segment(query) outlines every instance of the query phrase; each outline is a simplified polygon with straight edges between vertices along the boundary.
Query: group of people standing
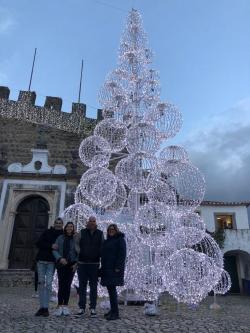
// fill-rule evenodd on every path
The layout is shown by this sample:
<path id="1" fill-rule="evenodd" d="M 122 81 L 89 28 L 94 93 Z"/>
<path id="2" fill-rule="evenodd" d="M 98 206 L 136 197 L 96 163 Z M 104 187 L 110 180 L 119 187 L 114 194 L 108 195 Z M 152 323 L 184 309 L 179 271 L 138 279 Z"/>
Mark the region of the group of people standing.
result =
<path id="1" fill-rule="evenodd" d="M 55 269 L 57 270 L 58 282 L 58 306 L 55 313 L 57 316 L 66 315 L 70 315 L 68 304 L 70 296 L 71 286 L 75 273 L 75 271 L 78 275 L 79 285 L 78 291 L 79 297 L 77 316 L 84 316 L 86 312 L 87 286 L 89 283 L 90 293 L 90 317 L 96 317 L 97 292 L 98 278 L 101 277 L 101 285 L 107 287 L 110 301 L 110 311 L 104 315 L 107 320 L 114 320 L 119 319 L 119 314 L 117 292 L 116 287 L 124 285 L 124 275 L 126 256 L 126 245 L 124 234 L 120 232 L 116 224 L 110 224 L 107 229 L 107 238 L 105 239 L 102 231 L 97 228 L 96 218 L 92 215 L 88 221 L 85 228 L 76 233 L 73 222 L 69 222 L 63 227 L 63 221 L 60 217 L 55 220 L 54 225 L 43 233 L 36 244 L 38 248 L 37 258 L 38 288 L 40 307 L 35 316 L 49 316 L 49 303 Z"/>

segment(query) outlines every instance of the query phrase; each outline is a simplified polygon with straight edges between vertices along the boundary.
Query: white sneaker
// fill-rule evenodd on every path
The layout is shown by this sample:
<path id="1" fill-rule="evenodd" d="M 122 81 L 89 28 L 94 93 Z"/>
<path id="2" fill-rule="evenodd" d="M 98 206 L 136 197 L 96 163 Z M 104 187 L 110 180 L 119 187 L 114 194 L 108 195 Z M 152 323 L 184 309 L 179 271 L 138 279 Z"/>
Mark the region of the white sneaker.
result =
<path id="1" fill-rule="evenodd" d="M 36 293 L 32 295 L 32 298 L 38 298 L 39 296 L 39 295 L 36 291 Z"/>
<path id="2" fill-rule="evenodd" d="M 95 317 L 97 316 L 96 311 L 95 309 L 90 309 L 90 317 L 94 318 Z"/>
<path id="3" fill-rule="evenodd" d="M 54 316 L 61 316 L 63 313 L 63 307 L 61 306 L 59 306 L 56 310 L 54 314 L 56 315 Z"/>
<path id="4" fill-rule="evenodd" d="M 62 310 L 63 314 L 63 315 L 67 316 L 70 315 L 70 311 L 68 307 L 69 306 L 63 306 L 63 312 Z"/>
<path id="5" fill-rule="evenodd" d="M 51 296 L 50 298 L 50 302 L 57 302 L 57 297 L 55 296 Z"/>

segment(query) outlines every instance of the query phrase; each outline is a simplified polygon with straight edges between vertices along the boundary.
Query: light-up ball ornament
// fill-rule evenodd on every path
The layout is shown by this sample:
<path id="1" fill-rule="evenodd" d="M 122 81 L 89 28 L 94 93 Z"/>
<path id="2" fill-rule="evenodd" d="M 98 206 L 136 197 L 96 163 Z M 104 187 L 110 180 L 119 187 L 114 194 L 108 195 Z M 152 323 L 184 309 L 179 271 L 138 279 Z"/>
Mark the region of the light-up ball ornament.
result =
<path id="1" fill-rule="evenodd" d="M 139 192 L 131 190 L 129 193 L 127 200 L 127 204 L 128 208 L 133 216 L 134 216 L 139 209 L 141 207 L 147 203 L 149 201 L 146 193 L 144 192 Z"/>
<path id="2" fill-rule="evenodd" d="M 176 214 L 182 215 L 193 211 L 199 206 L 203 199 L 205 191 L 205 181 L 203 176 L 198 168 L 188 163 L 179 162 L 173 161 L 167 161 L 160 165 L 157 171 L 159 174 L 160 180 L 164 182 L 175 192 L 176 196 L 177 206 L 176 210 Z"/>
<path id="3" fill-rule="evenodd" d="M 100 90 L 99 95 L 99 101 L 103 108 L 106 109 L 112 109 L 121 107 L 122 105 L 126 103 L 126 93 L 121 85 L 112 77 L 112 72 L 111 75 L 107 77 L 107 78 L 103 86 Z"/>
<path id="4" fill-rule="evenodd" d="M 143 206 L 137 211 L 134 222 L 137 231 L 137 235 L 141 240 L 145 244 L 152 247 L 161 247 L 165 245 L 171 239 L 173 232 L 175 228 L 176 221 L 175 217 L 172 212 L 167 209 L 163 203 L 155 203 L 149 203 Z"/>
<path id="5" fill-rule="evenodd" d="M 182 125 L 183 121 L 181 112 L 178 109 L 175 105 L 168 103 L 159 103 L 154 113 L 153 112 L 153 117 L 155 120 L 155 125 L 161 134 L 162 137 L 166 139 L 173 137 L 178 133 Z"/>
<path id="6" fill-rule="evenodd" d="M 149 190 L 147 192 L 147 196 L 150 202 L 158 202 L 165 203 L 165 204 L 168 208 L 169 209 L 173 209 L 176 207 L 177 201 L 176 195 L 174 190 L 165 182 L 161 180 L 160 179 L 158 175 L 154 178 L 155 174 L 153 172 L 150 177 L 150 175 L 149 174 L 148 181 L 148 186 Z"/>
<path id="7" fill-rule="evenodd" d="M 118 162 L 115 171 L 116 176 L 126 185 L 131 189 L 140 192 L 144 192 L 147 186 L 147 177 L 151 170 L 155 167 L 156 163 L 156 159 L 154 156 L 143 154 L 137 153 L 139 154 L 130 154 L 128 157 L 124 158 Z"/>
<path id="8" fill-rule="evenodd" d="M 223 268 L 223 255 L 221 250 L 218 245 L 213 238 L 209 234 L 205 233 L 205 235 L 200 242 L 196 244 L 192 247 L 195 251 L 200 252 L 205 254 L 213 260 L 214 264 L 220 268 Z"/>
<path id="9" fill-rule="evenodd" d="M 81 191 L 84 196 L 94 205 L 96 205 L 105 207 L 111 205 L 115 199 L 116 195 L 117 183 L 117 179 L 111 171 L 105 168 L 100 167 L 96 167 L 90 169 L 84 173 L 81 179 L 80 184 Z"/>
<path id="10" fill-rule="evenodd" d="M 100 166 L 104 166 L 108 165 L 110 157 L 111 157 L 111 149 L 109 144 L 104 138 L 94 135 L 90 136 L 83 140 L 79 148 L 79 156 L 81 160 L 86 166 L 93 167 Z"/>
<path id="11" fill-rule="evenodd" d="M 176 251 L 171 257 L 170 256 L 168 269 L 166 270 L 167 278 L 169 282 L 168 290 L 170 294 L 178 300 L 178 302 L 183 302 L 189 304 L 196 304 L 200 302 L 207 294 L 211 289 L 211 282 L 210 280 L 213 269 L 213 264 L 212 260 L 202 253 L 197 252 L 192 249 L 184 249 Z"/>
<path id="12" fill-rule="evenodd" d="M 164 148 L 160 153 L 160 160 L 171 161 L 189 162 L 189 158 L 187 152 L 183 147 L 174 145 L 172 145 Z"/>
<path id="13" fill-rule="evenodd" d="M 193 212 L 186 215 L 182 215 L 178 220 L 178 224 L 176 230 L 175 229 L 176 240 L 178 248 L 190 247 L 199 242 L 204 238 L 206 230 L 206 227 L 204 222 L 202 218 L 197 213 Z"/>
<path id="14" fill-rule="evenodd" d="M 230 290 L 231 286 L 232 285 L 230 276 L 228 272 L 223 269 L 221 271 L 221 275 L 219 281 L 213 289 L 214 293 L 219 294 L 225 294 Z"/>
<path id="15" fill-rule="evenodd" d="M 116 152 L 120 151 L 125 147 L 126 143 L 127 128 L 125 124 L 112 118 L 108 119 L 105 119 L 98 123 L 94 131 L 94 134 L 103 138 L 109 143 L 112 152 Z"/>
<path id="16" fill-rule="evenodd" d="M 152 124 L 144 122 L 139 122 L 139 123 L 135 125 L 130 127 L 127 134 L 127 150 L 131 153 L 138 153 L 136 152 L 146 153 L 150 154 L 158 150 L 160 143 L 160 137 L 158 132 L 154 126 Z"/>
<path id="17" fill-rule="evenodd" d="M 62 216 L 64 223 L 70 222 L 74 223 L 75 226 L 77 230 L 81 230 L 80 229 L 85 227 L 88 220 L 90 216 L 96 216 L 93 210 L 88 206 L 84 204 L 80 203 L 75 203 L 77 204 L 73 204 L 68 207 L 63 211 Z"/>

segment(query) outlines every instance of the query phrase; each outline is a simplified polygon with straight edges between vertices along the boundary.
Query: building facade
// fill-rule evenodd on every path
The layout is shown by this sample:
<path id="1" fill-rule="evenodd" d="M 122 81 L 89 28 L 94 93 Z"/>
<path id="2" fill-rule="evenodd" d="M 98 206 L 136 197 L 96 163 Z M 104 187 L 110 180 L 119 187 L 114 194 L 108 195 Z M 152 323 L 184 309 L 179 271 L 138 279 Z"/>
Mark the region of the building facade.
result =
<path id="1" fill-rule="evenodd" d="M 97 120 L 86 118 L 86 105 L 78 103 L 73 103 L 71 113 L 61 112 L 62 99 L 54 97 L 47 97 L 43 107 L 35 105 L 35 92 L 21 91 L 17 101 L 9 101 L 9 88 L 0 86 L 0 269 L 30 269 L 35 256 L 35 242 L 43 231 L 53 224 L 55 218 L 61 214 L 65 207 L 73 203 L 75 190 L 84 171 L 84 167 L 79 158 L 78 153 L 79 145 L 84 138 L 92 133 Z"/>
<path id="2" fill-rule="evenodd" d="M 232 284 L 230 292 L 235 293 L 250 294 L 250 222 L 248 212 L 248 207 L 250 206 L 250 202 L 220 202 L 204 201 L 197 211 L 201 216 L 206 224 L 208 232 L 212 233 L 212 234 L 218 242 L 224 255 L 224 266 L 231 276 Z"/>

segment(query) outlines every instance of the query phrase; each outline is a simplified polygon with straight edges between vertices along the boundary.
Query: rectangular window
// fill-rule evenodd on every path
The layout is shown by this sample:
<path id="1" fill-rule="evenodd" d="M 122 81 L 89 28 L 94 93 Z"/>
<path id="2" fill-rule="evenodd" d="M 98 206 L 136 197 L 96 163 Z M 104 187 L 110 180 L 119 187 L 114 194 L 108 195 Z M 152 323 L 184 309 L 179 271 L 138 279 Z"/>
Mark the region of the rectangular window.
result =
<path id="1" fill-rule="evenodd" d="M 216 219 L 217 227 L 220 229 L 234 229 L 234 218 L 233 214 L 216 214 Z"/>

